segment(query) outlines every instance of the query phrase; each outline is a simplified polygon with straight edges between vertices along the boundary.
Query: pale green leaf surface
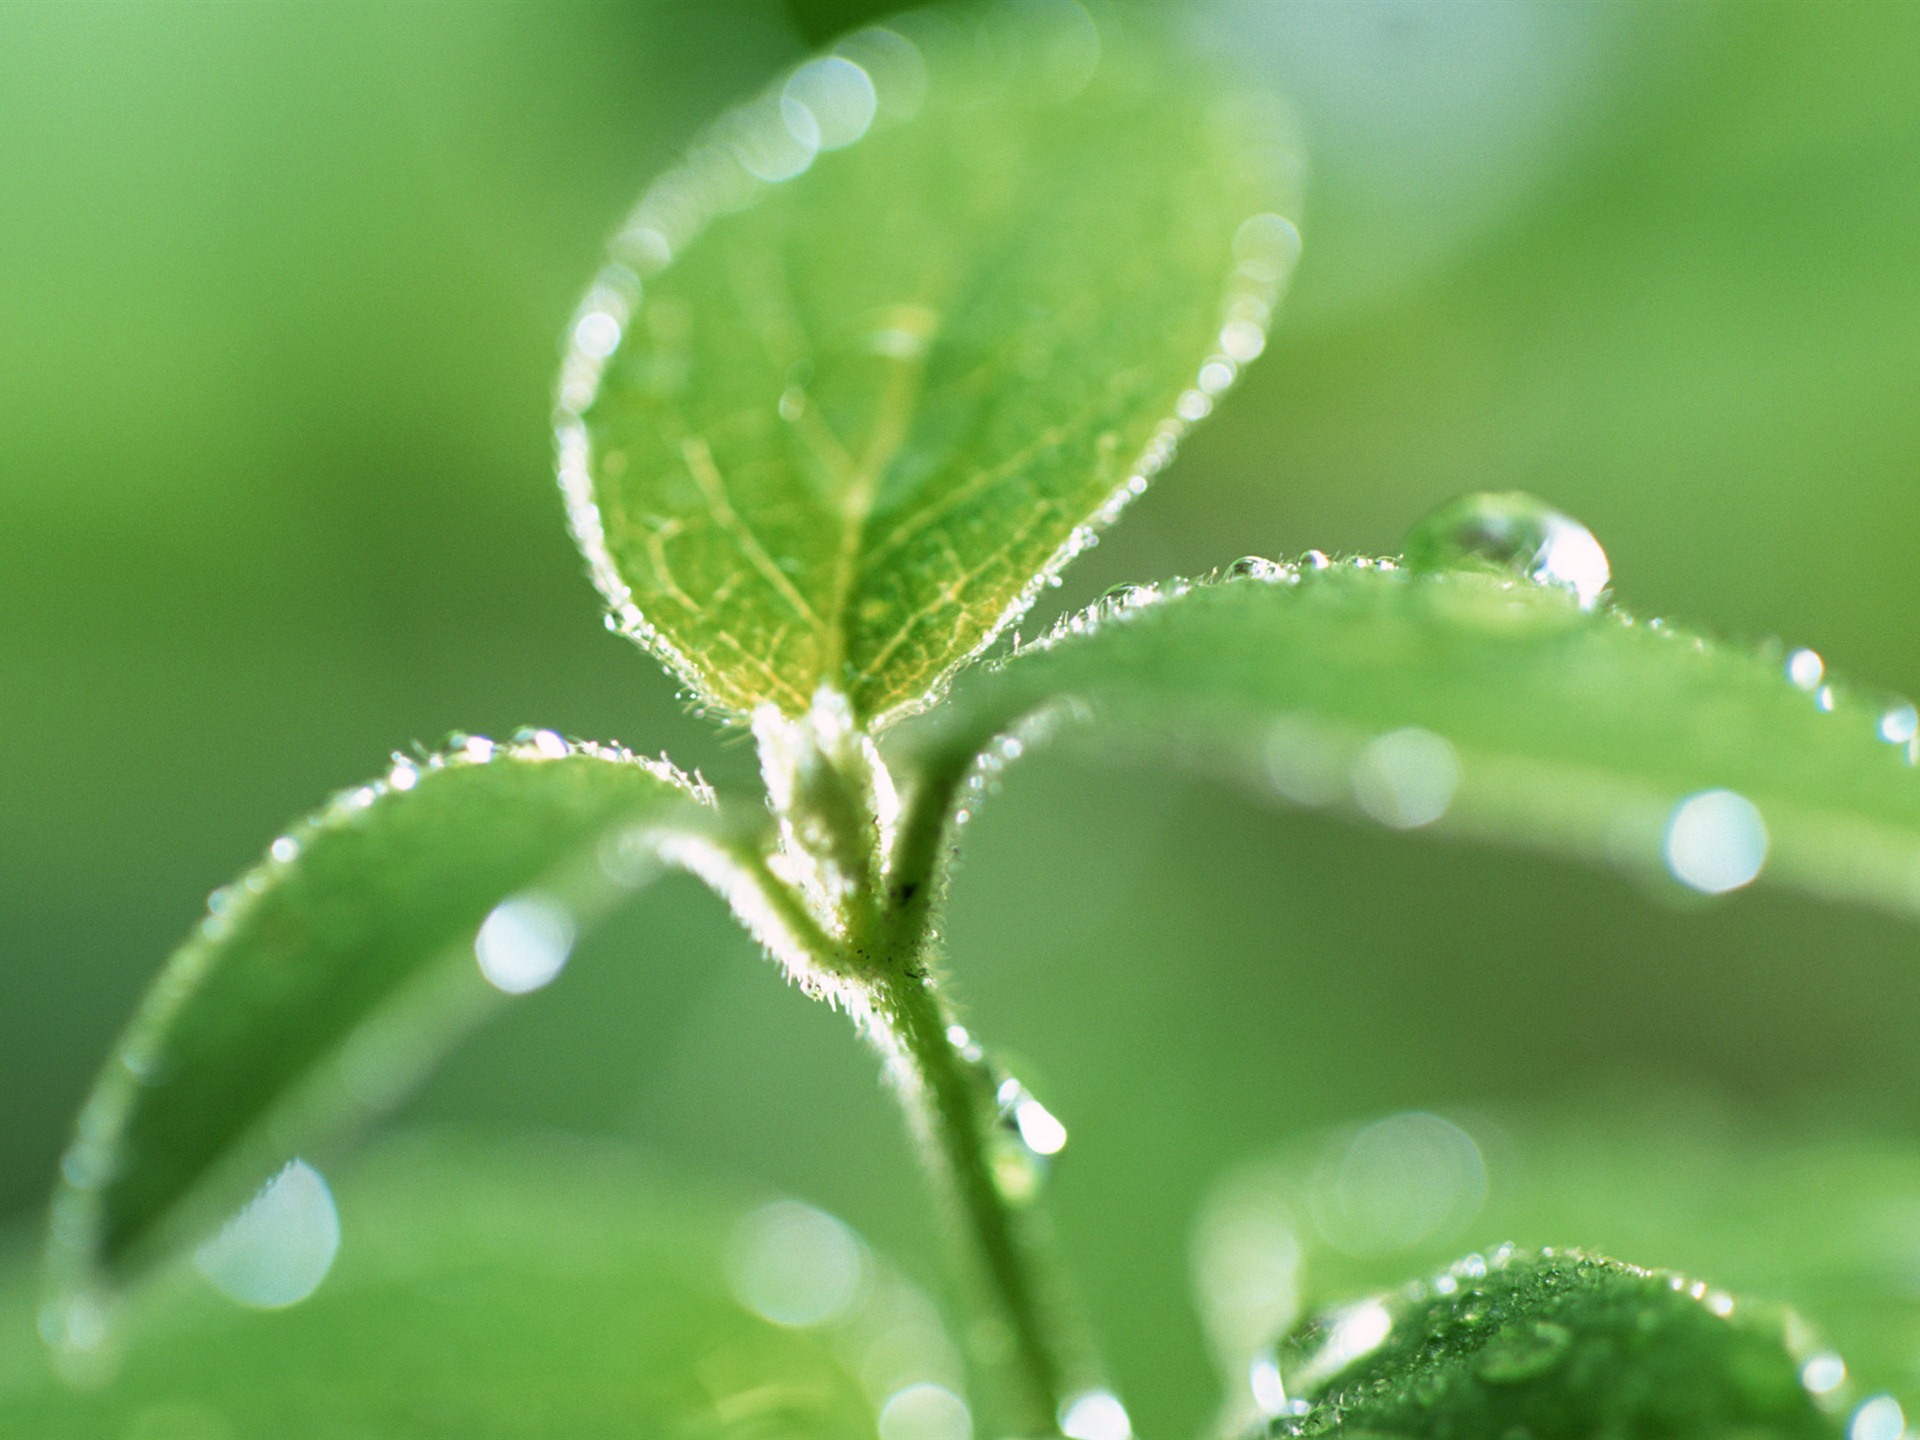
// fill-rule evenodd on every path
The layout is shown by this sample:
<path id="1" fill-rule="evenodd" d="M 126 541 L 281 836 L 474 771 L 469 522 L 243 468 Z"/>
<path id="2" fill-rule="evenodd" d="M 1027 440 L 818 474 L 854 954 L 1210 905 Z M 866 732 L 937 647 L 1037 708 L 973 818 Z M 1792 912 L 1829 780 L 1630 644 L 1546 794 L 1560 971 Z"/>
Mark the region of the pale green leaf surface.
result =
<path id="1" fill-rule="evenodd" d="M 740 715 L 766 703 L 796 715 L 823 684 L 846 693 L 858 718 L 879 723 L 919 703 L 1028 604 L 1039 583 L 1170 456 L 1175 438 L 1256 353 L 1295 249 L 1285 136 L 1259 105 L 1225 97 L 1218 81 L 1065 0 L 1019 2 L 909 15 L 857 35 L 721 123 L 641 199 L 576 319 L 558 398 L 560 462 L 574 529 L 618 625 L 660 656 L 706 705 Z"/>
<path id="2" fill-rule="evenodd" d="M 844 1303 L 816 1326 L 776 1326 L 736 1299 L 740 1222 L 753 1208 L 735 1197 L 678 1182 L 641 1157 L 604 1145 L 561 1139 L 494 1142 L 444 1138 L 390 1141 L 356 1159 L 334 1186 L 343 1238 L 335 1267 L 312 1297 L 279 1312 L 242 1311 L 189 1273 L 143 1298 L 132 1318 L 118 1374 L 102 1389 L 77 1393 L 54 1381 L 31 1336 L 32 1279 L 18 1267 L 0 1283 L 0 1332 L 13 1352 L 0 1365 L 0 1434 L 43 1440 L 244 1440 L 268 1436 L 302 1440 L 567 1440 L 611 1436 L 669 1440 L 855 1440 L 876 1435 L 873 1401 L 857 1376 L 878 1339 L 889 1341 L 892 1370 L 873 1370 L 877 1384 L 936 1377 L 953 1386 L 956 1361 L 929 1303 L 883 1269 L 856 1239 L 845 1249 L 860 1272 Z"/>
<path id="3" fill-rule="evenodd" d="M 1667 881 L 1669 870 L 1705 890 L 1750 877 L 1746 868 L 1821 895 L 1909 913 L 1920 911 L 1920 773 L 1906 704 L 1832 684 L 1803 690 L 1789 678 L 1779 653 L 1724 646 L 1608 609 L 1582 611 L 1565 591 L 1476 569 L 1421 574 L 1368 562 L 1195 586 L 1084 615 L 999 665 L 962 677 L 947 706 L 900 733 L 899 747 L 948 783 L 999 735 L 1025 730 L 1028 743 L 1046 733 L 1044 718 L 1088 717 L 1094 740 L 1140 744 L 1249 779 L 1261 788 L 1302 803 L 1354 809 L 1389 824 L 1540 846 Z M 1680 810 L 1692 797 L 1723 790 L 1703 806 Z"/>
<path id="4" fill-rule="evenodd" d="M 400 761 L 383 780 L 347 793 L 276 841 L 261 864 L 212 899 L 207 919 L 168 963 L 114 1053 L 82 1114 L 54 1209 L 53 1261 L 72 1286 L 128 1269 L 241 1200 L 312 1136 L 313 1126 L 391 1101 L 448 1040 L 486 1010 L 495 994 L 481 977 L 473 946 L 478 928 L 499 902 L 536 886 L 577 926 L 616 893 L 596 862 L 596 845 L 616 834 L 644 843 L 652 833 L 703 822 L 702 792 L 663 765 L 542 732 L 529 741 L 496 747 L 482 740 L 419 763 Z"/>

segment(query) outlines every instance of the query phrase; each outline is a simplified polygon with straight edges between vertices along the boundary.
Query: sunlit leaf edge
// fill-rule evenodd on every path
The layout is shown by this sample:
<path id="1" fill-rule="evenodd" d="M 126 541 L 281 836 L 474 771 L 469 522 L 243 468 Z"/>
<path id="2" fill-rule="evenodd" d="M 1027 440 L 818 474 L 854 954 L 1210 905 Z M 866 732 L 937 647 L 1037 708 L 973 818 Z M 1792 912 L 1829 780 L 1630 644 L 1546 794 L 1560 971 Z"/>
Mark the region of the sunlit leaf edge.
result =
<path id="1" fill-rule="evenodd" d="M 1156 34 L 1163 46 L 1175 39 L 1148 24 L 1148 17 L 1099 0 L 1025 0 L 996 7 L 961 3 L 929 6 L 892 15 L 778 76 L 761 95 L 720 117 L 689 145 L 686 159 L 651 182 L 608 244 L 613 258 L 599 270 L 568 322 L 553 408 L 556 466 L 570 534 L 607 609 L 606 625 L 652 655 L 684 688 L 684 698 L 723 724 L 742 723 L 759 704 L 772 703 L 792 718 L 815 703 L 816 686 L 767 675 L 773 694 L 729 693 L 699 656 L 645 616 L 611 552 L 595 488 L 590 431 L 584 417 L 598 395 L 613 354 L 590 337 L 592 327 L 607 322 L 622 331 L 638 309 L 646 277 L 665 268 L 716 219 L 751 206 L 757 195 L 781 183 L 745 174 L 733 156 L 743 139 L 780 124 L 782 94 L 800 68 L 879 36 L 930 34 L 945 41 L 965 22 L 1006 25 L 1017 12 L 1068 11 L 1096 20 L 1104 32 Z M 1239 354 L 1227 354 L 1223 341 L 1192 364 L 1192 380 L 1169 405 L 1122 479 L 1062 537 L 1050 556 L 967 647 L 915 688 L 870 708 L 864 695 L 850 695 L 863 725 L 877 733 L 934 705 L 956 675 L 978 660 L 1013 625 L 1173 459 L 1186 430 L 1210 413 L 1262 347 L 1297 257 L 1302 168 L 1291 117 L 1283 108 L 1263 100 L 1257 122 L 1267 144 L 1286 154 L 1273 178 L 1276 208 L 1246 217 L 1244 236 L 1259 222 L 1271 222 L 1225 275 L 1215 330 L 1256 331 Z M 918 105 L 891 110 L 883 101 L 873 130 L 912 122 Z M 1262 98 L 1247 90 L 1237 98 L 1250 106 Z M 728 169 L 724 184 L 712 171 Z"/>
<path id="2" fill-rule="evenodd" d="M 347 1128 L 399 1099 L 451 1044 L 493 1009 L 500 997 L 472 974 L 471 933 L 493 903 L 529 886 L 558 881 L 587 923 L 616 900 L 622 887 L 607 879 L 592 852 L 598 839 L 639 824 L 650 838 L 686 837 L 703 846 L 718 832 L 714 796 L 704 783 L 664 762 L 634 755 L 622 747 L 566 740 L 553 731 L 527 731 L 508 744 L 459 735 L 446 750 L 396 758 L 386 776 L 339 793 L 276 840 L 259 863 L 210 898 L 207 915 L 163 966 L 89 1092 L 51 1206 L 47 1258 L 50 1302 L 41 1327 L 56 1349 L 102 1340 L 114 1290 L 197 1234 L 252 1192 L 294 1145 Z M 271 905 L 315 845 L 323 848 L 458 778 L 525 772 L 524 766 L 555 774 L 570 770 L 634 787 L 634 795 L 609 800 L 603 816 L 582 826 L 577 845 L 546 855 L 507 882 L 477 914 L 458 916 L 344 1031 L 324 1039 L 310 1062 L 281 1088 L 229 1109 L 226 1141 L 151 1214 L 115 1219 L 114 1182 L 127 1174 L 121 1151 L 178 1018 L 188 1013 L 229 959 L 250 918 Z M 352 1094 L 328 1072 L 335 1058 L 358 1047 L 376 1058 L 383 1073 L 374 1094 Z"/>
<path id="3" fill-rule="evenodd" d="M 1318 554 L 1260 577 L 1226 575 L 1131 588 L 1063 619 L 1045 635 L 962 677 L 944 707 L 891 736 L 891 751 L 931 798 L 916 818 L 924 826 L 969 813 L 1010 762 L 1055 738 L 1094 753 L 1164 757 L 1297 804 L 1360 816 L 1352 773 L 1370 744 L 1397 731 L 1431 731 L 1450 746 L 1460 774 L 1443 812 L 1403 827 L 1559 853 L 1679 892 L 1666 849 L 1678 805 L 1702 794 L 1729 790 L 1753 803 L 1765 823 L 1765 861 L 1756 879 L 1832 900 L 1920 916 L 1920 742 L 1907 733 L 1908 701 L 1822 673 L 1816 686 L 1789 677 L 1783 645 L 1733 646 L 1607 605 L 1584 610 L 1564 591 L 1485 569 L 1414 574 L 1393 558 L 1328 562 Z M 1515 688 L 1524 703 L 1540 702 L 1553 722 L 1517 744 L 1502 696 L 1466 699 L 1469 727 L 1435 711 L 1463 698 L 1427 694 L 1430 681 L 1451 686 L 1446 654 L 1518 657 L 1530 645 L 1545 667 Z M 1276 771 L 1275 747 L 1296 740 L 1321 750 L 1331 783 L 1305 796 Z M 1670 692 L 1633 702 L 1607 696 L 1593 672 L 1596 656 Z M 1383 658 L 1367 650 L 1369 610 L 1400 650 Z M 1630 760 L 1598 760 L 1595 752 L 1639 744 Z M 1312 684 L 1290 695 L 1275 689 L 1281 675 Z M 1419 676 L 1395 666 L 1394 656 L 1428 666 Z M 1263 646 L 1256 665 L 1241 653 L 1251 640 Z M 1598 700 L 1606 700 L 1607 727 L 1593 719 Z M 1576 723 L 1591 731 L 1568 745 Z"/>

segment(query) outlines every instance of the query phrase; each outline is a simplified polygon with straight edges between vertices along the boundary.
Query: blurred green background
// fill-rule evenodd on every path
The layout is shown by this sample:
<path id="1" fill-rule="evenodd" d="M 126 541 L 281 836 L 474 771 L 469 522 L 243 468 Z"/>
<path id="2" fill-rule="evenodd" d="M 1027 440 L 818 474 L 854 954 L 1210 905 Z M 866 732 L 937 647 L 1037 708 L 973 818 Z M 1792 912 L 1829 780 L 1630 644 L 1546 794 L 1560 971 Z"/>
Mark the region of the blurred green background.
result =
<path id="1" fill-rule="evenodd" d="M 551 485 L 546 406 L 561 326 L 622 209 L 699 124 L 821 39 L 882 9 L 852 0 L 618 4 L 151 3 L 0 6 L 0 735 L 0 1216 L 32 1217 L 90 1073 L 167 949 L 281 824 L 415 740 L 536 723 L 671 753 L 722 782 L 749 773 L 749 752 L 688 717 L 653 663 L 603 631 Z M 1192 11 L 1297 102 L 1313 162 L 1303 265 L 1268 355 L 1175 467 L 1047 603 L 1074 604 L 1121 580 L 1200 571 L 1245 552 L 1388 551 L 1427 508 L 1466 489 L 1532 489 L 1589 522 L 1609 550 L 1622 603 L 1729 635 L 1814 645 L 1841 671 L 1920 692 L 1920 8 L 1909 4 L 1593 3 L 1564 0 L 1239 0 Z M 1304 1128 L 1407 1106 L 1500 1105 L 1632 1073 L 1704 1088 L 1760 1112 L 1904 1129 L 1920 1125 L 1920 971 L 1912 929 L 1769 894 L 1676 908 L 1606 875 L 1333 825 L 1169 774 L 1036 759 L 971 829 L 948 934 L 964 1002 L 1075 1134 L 1053 1187 L 1056 1224 L 1144 1434 L 1190 1429 L 1207 1388 L 1200 1335 L 1186 1313 L 1188 1217 L 1223 1168 Z M 916 1274 L 935 1274 L 940 1247 L 891 1104 L 843 1021 L 788 990 L 691 883 L 647 892 L 555 985 L 468 1044 L 406 1114 L 610 1132 L 692 1165 L 784 1187 L 843 1215 Z"/>

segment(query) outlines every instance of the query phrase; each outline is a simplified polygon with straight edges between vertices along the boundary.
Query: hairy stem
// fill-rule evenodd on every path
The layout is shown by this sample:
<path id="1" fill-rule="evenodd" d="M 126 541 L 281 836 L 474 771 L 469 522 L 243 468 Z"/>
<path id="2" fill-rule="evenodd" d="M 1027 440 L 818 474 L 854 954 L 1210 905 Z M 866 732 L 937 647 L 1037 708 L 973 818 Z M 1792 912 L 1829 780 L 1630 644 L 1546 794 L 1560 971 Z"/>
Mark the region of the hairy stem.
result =
<path id="1" fill-rule="evenodd" d="M 973 1336 L 976 1359 L 994 1374 L 1005 1411 L 1001 1433 L 1036 1440 L 1060 1436 L 1060 1414 L 1070 1388 L 1060 1293 L 1034 1214 L 1035 1159 L 1000 1133 L 996 1078 L 953 1020 L 932 976 L 934 929 L 951 849 L 951 819 L 972 768 L 974 750 L 961 745 L 925 764 L 895 833 L 883 817 L 895 794 L 882 760 L 839 707 L 820 701 L 799 723 L 770 717 L 755 722 L 764 775 L 781 828 L 778 838 L 759 837 L 753 854 L 728 851 L 709 858 L 710 879 L 809 991 L 851 1007 L 884 1055 L 937 1187 L 950 1199 L 993 1320 Z"/>
<path id="2" fill-rule="evenodd" d="M 897 1087 L 937 1183 L 949 1193 L 1007 1342 L 1008 1357 L 996 1367 L 1006 1373 L 1011 1423 L 1022 1436 L 1056 1436 L 1070 1381 L 1056 1271 L 1027 1205 L 1033 1196 L 1010 1194 L 998 1171 L 994 1080 L 953 1022 L 930 969 L 934 919 L 944 884 L 950 816 L 969 767 L 957 756 L 925 770 L 907 808 L 888 869 L 886 894 L 869 955 L 878 973 L 872 991 L 877 1036 L 898 1079 Z"/>
<path id="3" fill-rule="evenodd" d="M 990 1087 L 950 1035 L 950 1016 L 929 981 L 904 976 L 885 985 L 876 997 L 876 1017 L 900 1080 L 899 1088 L 936 1173 L 958 1210 L 991 1300 L 1005 1329 L 1011 1355 L 998 1367 L 1010 1372 L 1009 1420 L 1021 1436 L 1055 1436 L 1066 1391 L 1066 1367 L 1061 1354 L 1047 1265 L 1030 1222 L 1004 1190 L 995 1171 Z"/>

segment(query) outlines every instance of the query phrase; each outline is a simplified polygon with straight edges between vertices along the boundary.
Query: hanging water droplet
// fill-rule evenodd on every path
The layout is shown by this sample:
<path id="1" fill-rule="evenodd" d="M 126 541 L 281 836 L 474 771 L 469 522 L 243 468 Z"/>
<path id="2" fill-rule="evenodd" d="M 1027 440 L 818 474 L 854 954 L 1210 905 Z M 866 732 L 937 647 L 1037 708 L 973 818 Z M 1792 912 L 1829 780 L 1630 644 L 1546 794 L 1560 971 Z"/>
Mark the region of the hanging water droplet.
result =
<path id="1" fill-rule="evenodd" d="M 1535 582 L 1572 593 L 1582 610 L 1595 607 L 1610 580 L 1610 567 L 1603 549 L 1589 529 L 1534 497 L 1518 492 L 1472 494 L 1444 505 L 1417 523 L 1405 542 L 1406 561 L 1416 570 L 1446 570 L 1477 563 L 1505 569 Z"/>

